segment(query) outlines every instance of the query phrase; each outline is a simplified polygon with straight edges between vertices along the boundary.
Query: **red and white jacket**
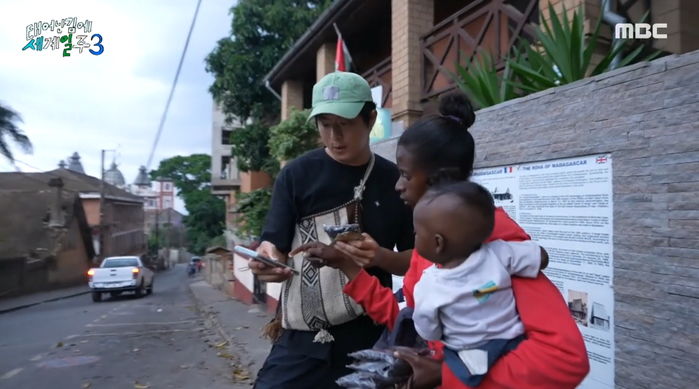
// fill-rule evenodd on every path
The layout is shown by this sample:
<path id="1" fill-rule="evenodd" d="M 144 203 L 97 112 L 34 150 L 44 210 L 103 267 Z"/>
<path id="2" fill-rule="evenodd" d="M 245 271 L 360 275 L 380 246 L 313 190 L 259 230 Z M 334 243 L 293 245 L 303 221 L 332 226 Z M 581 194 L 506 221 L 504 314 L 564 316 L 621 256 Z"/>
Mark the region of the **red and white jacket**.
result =
<path id="1" fill-rule="evenodd" d="M 535 279 L 512 277 L 512 285 L 517 309 L 525 328 L 526 338 L 512 351 L 501 357 L 489 371 L 477 389 L 507 388 L 531 389 L 554 389 L 575 388 L 589 372 L 589 363 L 583 338 L 560 292 L 541 271 Z M 344 292 L 360 304 L 375 322 L 392 328 L 399 309 L 391 289 L 381 285 L 377 279 L 362 270 L 359 275 L 345 286 Z M 527 233 L 499 207 L 495 214 L 495 228 L 488 241 L 500 239 L 507 241 L 521 241 L 531 239 Z M 424 270 L 433 264 L 414 250 L 409 268 L 404 278 L 403 291 L 408 307 L 414 307 L 413 291 Z M 469 389 L 449 369 L 443 362 L 442 367 L 442 389 Z M 430 342 L 430 346 L 435 352 L 435 358 L 442 359 L 442 342 Z"/>

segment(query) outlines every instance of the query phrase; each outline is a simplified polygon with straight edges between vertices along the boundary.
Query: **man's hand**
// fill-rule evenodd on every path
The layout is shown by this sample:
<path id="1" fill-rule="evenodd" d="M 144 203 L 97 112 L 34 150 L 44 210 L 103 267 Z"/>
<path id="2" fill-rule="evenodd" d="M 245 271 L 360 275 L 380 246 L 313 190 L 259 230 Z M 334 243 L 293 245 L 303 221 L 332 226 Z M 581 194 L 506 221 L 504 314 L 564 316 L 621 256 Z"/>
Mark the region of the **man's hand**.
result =
<path id="1" fill-rule="evenodd" d="M 351 259 L 359 266 L 364 268 L 378 265 L 376 260 L 380 247 L 376 241 L 367 233 L 362 233 L 364 239 L 347 242 L 336 241 L 334 244 L 337 250 L 341 252 Z"/>
<path id="2" fill-rule="evenodd" d="M 292 275 L 292 271 L 289 269 L 269 266 L 261 262 L 253 260 L 250 260 L 248 266 L 251 270 L 257 276 L 260 281 L 267 282 L 281 282 L 289 279 Z M 275 260 L 285 263 L 287 262 L 287 256 L 280 252 L 275 245 L 267 241 L 263 241 L 257 249 L 257 253 L 269 258 Z"/>
<path id="3" fill-rule="evenodd" d="M 361 267 L 355 264 L 353 260 L 337 249 L 333 246 L 329 246 L 320 242 L 311 242 L 298 247 L 290 253 L 290 257 L 300 252 L 305 252 L 307 257 L 312 258 L 320 262 L 321 267 L 324 265 L 341 270 L 351 281 L 359 274 Z"/>

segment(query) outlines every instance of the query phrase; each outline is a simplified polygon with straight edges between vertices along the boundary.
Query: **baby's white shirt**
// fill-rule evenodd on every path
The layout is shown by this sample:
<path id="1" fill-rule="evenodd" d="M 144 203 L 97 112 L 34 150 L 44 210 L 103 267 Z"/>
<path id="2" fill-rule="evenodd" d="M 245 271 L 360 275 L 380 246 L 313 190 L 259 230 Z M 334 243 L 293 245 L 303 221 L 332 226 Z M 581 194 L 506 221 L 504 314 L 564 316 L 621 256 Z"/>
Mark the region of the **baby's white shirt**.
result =
<path id="1" fill-rule="evenodd" d="M 460 265 L 452 269 L 439 268 L 434 265 L 424 270 L 422 277 L 414 288 L 415 308 L 413 316 L 416 330 L 421 337 L 427 340 L 442 340 L 450 349 L 461 350 L 475 347 L 494 339 L 512 339 L 524 333 L 524 328 L 516 311 L 514 298 L 511 287 L 511 275 L 534 278 L 539 273 L 541 262 L 541 253 L 540 246 L 532 241 L 518 242 L 496 241 L 484 243 L 480 249 L 473 253 Z"/>

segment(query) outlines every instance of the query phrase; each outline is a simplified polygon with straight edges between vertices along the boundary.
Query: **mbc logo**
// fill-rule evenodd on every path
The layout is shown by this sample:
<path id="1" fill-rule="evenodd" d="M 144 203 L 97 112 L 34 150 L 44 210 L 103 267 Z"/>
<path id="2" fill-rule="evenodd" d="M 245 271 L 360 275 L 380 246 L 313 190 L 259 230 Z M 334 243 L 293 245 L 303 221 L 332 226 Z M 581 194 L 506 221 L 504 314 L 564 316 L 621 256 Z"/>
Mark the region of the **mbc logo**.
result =
<path id="1" fill-rule="evenodd" d="M 658 23 L 654 24 L 640 23 L 633 24 L 629 23 L 619 23 L 615 25 L 615 33 L 614 35 L 615 39 L 667 39 L 667 34 L 661 33 L 658 30 L 667 28 L 667 23 Z"/>

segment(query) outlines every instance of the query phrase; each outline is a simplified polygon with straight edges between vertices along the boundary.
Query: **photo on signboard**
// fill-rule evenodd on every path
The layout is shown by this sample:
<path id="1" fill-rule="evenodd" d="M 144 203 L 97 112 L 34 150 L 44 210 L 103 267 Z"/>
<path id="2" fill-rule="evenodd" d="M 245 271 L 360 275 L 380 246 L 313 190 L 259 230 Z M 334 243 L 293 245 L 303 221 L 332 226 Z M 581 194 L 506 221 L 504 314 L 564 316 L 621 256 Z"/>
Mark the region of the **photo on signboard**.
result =
<path id="1" fill-rule="evenodd" d="M 593 302 L 591 312 L 590 327 L 602 330 L 609 331 L 610 327 L 610 317 L 605 306 L 597 302 Z"/>
<path id="2" fill-rule="evenodd" d="M 502 204 L 514 204 L 514 198 L 510 192 L 510 188 L 508 187 L 504 189 L 496 187 L 491 191 L 491 193 L 497 206 L 502 206 Z"/>
<path id="3" fill-rule="evenodd" d="M 588 293 L 574 290 L 568 290 L 568 306 L 572 316 L 575 318 L 576 322 L 584 326 L 588 327 Z"/>

